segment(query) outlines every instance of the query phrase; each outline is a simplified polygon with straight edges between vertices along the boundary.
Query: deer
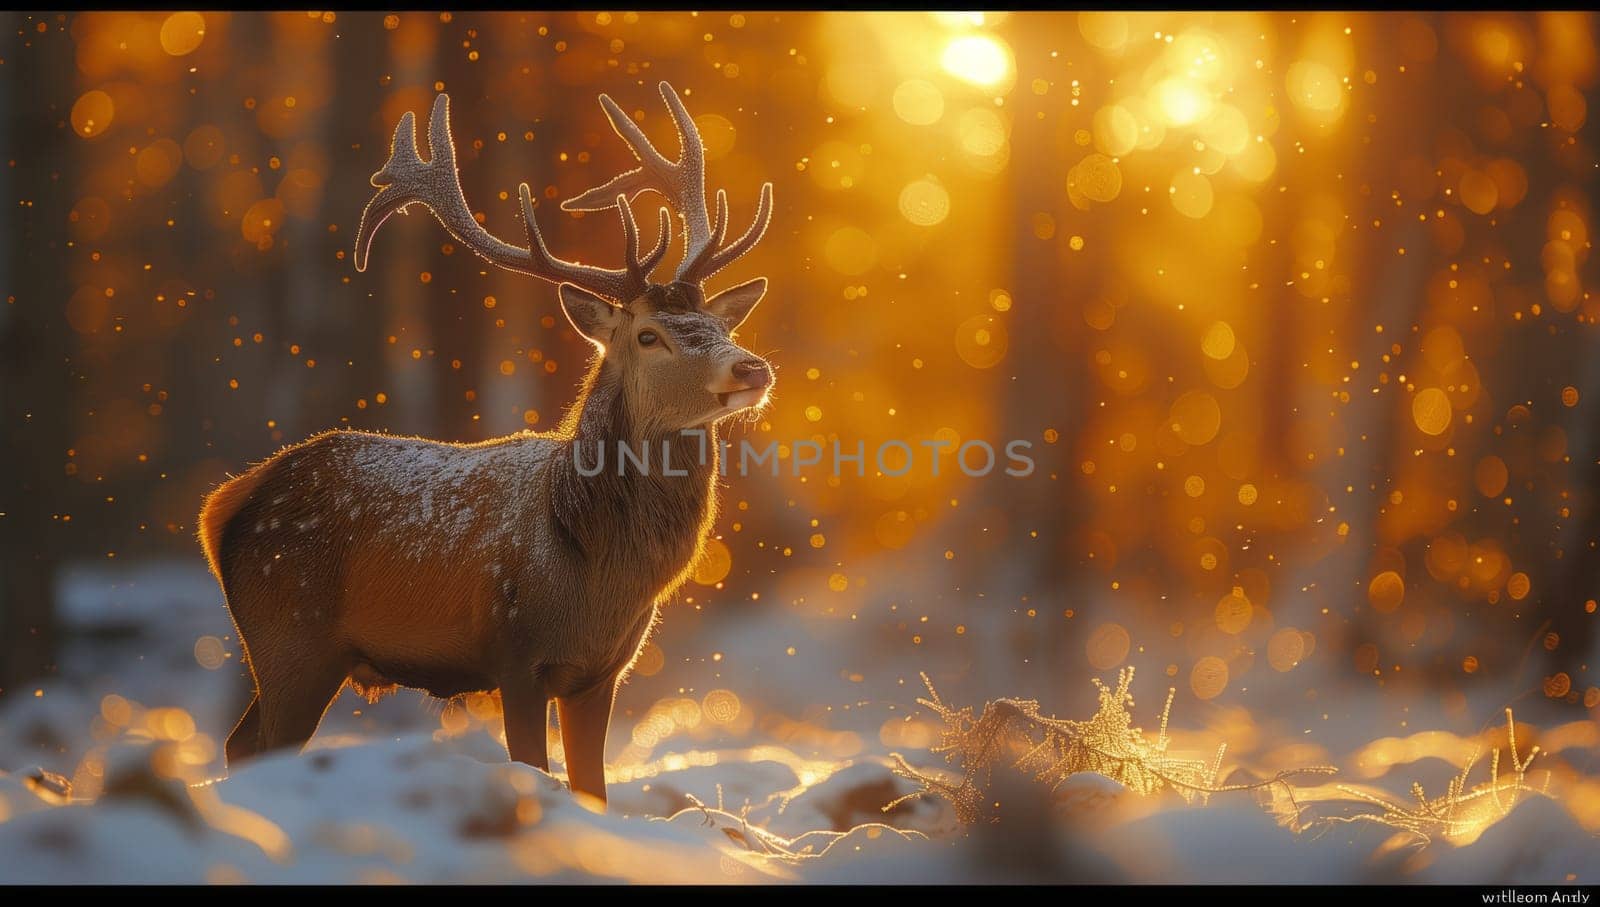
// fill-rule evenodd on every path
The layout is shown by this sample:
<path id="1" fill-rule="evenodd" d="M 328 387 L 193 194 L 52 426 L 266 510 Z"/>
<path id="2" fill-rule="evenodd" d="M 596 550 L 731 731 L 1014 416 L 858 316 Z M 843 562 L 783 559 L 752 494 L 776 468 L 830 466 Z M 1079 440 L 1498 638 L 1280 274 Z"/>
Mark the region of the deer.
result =
<path id="1" fill-rule="evenodd" d="M 764 237 L 772 217 L 772 183 L 762 185 L 754 220 L 741 236 L 727 243 L 728 194 L 718 189 L 714 216 L 706 204 L 704 145 L 678 93 L 664 80 L 658 87 L 682 146 L 677 160 L 668 160 L 609 95 L 598 96 L 606 117 L 639 165 L 560 204 L 563 211 L 618 211 L 624 239 L 624 267 L 607 268 L 552 256 L 539 229 L 528 183 L 518 187 L 527 247 L 496 238 L 472 215 L 459 179 L 446 94 L 436 96 L 428 128 L 429 161 L 420 159 L 413 111 L 404 113 L 357 230 L 354 264 L 365 272 L 374 236 L 390 216 L 416 203 L 431 212 L 451 237 L 495 267 L 556 284 L 559 304 L 572 329 L 594 348 L 575 401 L 552 433 L 523 432 L 478 443 L 456 443 L 353 430 L 330 430 L 283 449 L 212 490 L 199 513 L 198 536 L 234 624 L 256 693 L 223 748 L 228 769 L 269 751 L 305 746 L 346 684 L 371 703 L 402 686 L 442 698 L 500 690 L 509 758 L 549 771 L 546 734 L 551 699 L 556 705 L 570 789 L 606 803 L 604 748 L 618 690 L 667 604 L 691 573 L 717 515 L 717 425 L 735 417 L 752 418 L 767 405 L 776 379 L 772 365 L 735 342 L 735 333 L 767 291 L 761 276 L 707 296 L 706 282 L 752 249 Z M 683 225 L 684 255 L 669 282 L 652 279 L 672 240 L 670 211 L 660 207 L 655 245 L 643 253 L 631 202 L 652 191 L 672 205 Z M 594 470 L 595 448 L 610 444 L 660 451 L 671 468 Z"/>

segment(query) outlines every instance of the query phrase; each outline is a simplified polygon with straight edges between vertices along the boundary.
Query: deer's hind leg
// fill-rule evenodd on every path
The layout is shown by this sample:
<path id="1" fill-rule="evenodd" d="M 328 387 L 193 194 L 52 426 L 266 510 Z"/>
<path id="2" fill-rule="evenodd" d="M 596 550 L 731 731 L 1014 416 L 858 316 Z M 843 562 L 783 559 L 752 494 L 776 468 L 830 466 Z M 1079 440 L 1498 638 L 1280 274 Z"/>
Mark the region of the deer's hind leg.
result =
<path id="1" fill-rule="evenodd" d="M 258 657 L 256 665 L 258 722 L 256 752 L 261 753 L 282 748 L 303 746 L 313 736 L 326 711 L 345 684 L 352 666 L 348 654 L 337 650 L 298 653 L 282 652 L 277 659 Z"/>
<path id="2" fill-rule="evenodd" d="M 228 737 L 225 746 L 226 765 L 231 768 L 255 755 L 258 751 L 260 719 L 259 697 L 252 697 L 251 702 Z"/>
<path id="3" fill-rule="evenodd" d="M 301 746 L 313 736 L 325 712 L 349 676 L 355 657 L 336 637 L 328 609 L 303 602 L 286 605 L 283 590 L 254 585 L 235 584 L 229 591 L 229 604 L 256 687 L 255 698 L 230 735 L 225 748 L 229 765 L 275 749 Z"/>

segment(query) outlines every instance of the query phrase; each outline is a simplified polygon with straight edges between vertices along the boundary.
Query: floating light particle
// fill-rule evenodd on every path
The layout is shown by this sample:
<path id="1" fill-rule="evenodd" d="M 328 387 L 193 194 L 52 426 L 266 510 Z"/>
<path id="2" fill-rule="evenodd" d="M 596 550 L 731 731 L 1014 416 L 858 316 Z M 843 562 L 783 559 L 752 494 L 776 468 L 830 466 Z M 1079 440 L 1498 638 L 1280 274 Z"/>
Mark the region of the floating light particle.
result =
<path id="1" fill-rule="evenodd" d="M 217 636 L 205 635 L 196 640 L 193 651 L 194 657 L 198 664 L 208 670 L 215 670 L 221 667 L 226 659 L 226 653 L 223 643 Z"/>
<path id="2" fill-rule="evenodd" d="M 1368 595 L 1369 601 L 1374 608 L 1381 613 L 1390 613 L 1399 608 L 1405 598 L 1405 584 L 1403 578 L 1395 570 L 1386 570 L 1373 577 L 1369 584 Z"/>
<path id="3" fill-rule="evenodd" d="M 1139 124 L 1132 112 L 1122 105 L 1114 104 L 1102 108 L 1095 113 L 1093 120 L 1093 139 L 1097 149 L 1101 152 L 1114 158 L 1125 156 L 1134 150 L 1139 140 Z"/>
<path id="4" fill-rule="evenodd" d="M 701 709 L 706 719 L 716 724 L 729 724 L 737 720 L 742 709 L 742 704 L 738 695 L 727 689 L 716 689 L 707 693 L 702 701 Z"/>
<path id="5" fill-rule="evenodd" d="M 1285 627 L 1276 631 L 1268 641 L 1267 654 L 1269 664 L 1280 673 L 1290 671 L 1302 661 L 1306 654 L 1305 636 L 1297 628 Z"/>
<path id="6" fill-rule="evenodd" d="M 1486 172 L 1474 169 L 1467 169 L 1461 175 L 1458 188 L 1459 197 L 1464 205 L 1475 214 L 1486 215 L 1494 210 L 1498 201 L 1498 190 L 1496 182 Z"/>
<path id="7" fill-rule="evenodd" d="M 1220 105 L 1198 125 L 1198 134 L 1208 149 L 1227 157 L 1231 157 L 1242 153 L 1250 143 L 1250 130 L 1247 118 L 1239 109 L 1230 105 Z M 1224 161 L 1218 159 L 1216 164 L 1219 168 Z"/>
<path id="8" fill-rule="evenodd" d="M 1174 174 L 1169 184 L 1169 197 L 1173 206 L 1180 214 L 1195 219 L 1203 218 L 1209 213 L 1214 202 L 1213 190 L 1210 182 L 1205 176 L 1186 169 L 1181 169 Z"/>
<path id="9" fill-rule="evenodd" d="M 1197 446 L 1209 443 L 1219 432 L 1221 425 L 1221 410 L 1214 397 L 1204 391 L 1189 391 L 1179 396 L 1172 404 L 1169 413 L 1169 424 L 1173 431 L 1184 443 Z"/>
<path id="10" fill-rule="evenodd" d="M 1519 601 L 1527 597 L 1531 589 L 1531 581 L 1526 573 L 1519 571 L 1512 574 L 1507 581 L 1507 594 L 1514 600 Z"/>
<path id="11" fill-rule="evenodd" d="M 726 544 L 719 539 L 707 538 L 694 566 L 693 580 L 698 584 L 705 586 L 714 586 L 724 580 L 731 570 L 732 564 L 731 553 Z"/>
<path id="12" fill-rule="evenodd" d="M 1565 132 L 1576 133 L 1583 125 L 1586 120 L 1586 101 L 1583 94 L 1576 88 L 1564 82 L 1560 82 L 1550 87 L 1546 94 L 1546 104 L 1549 111 L 1552 125 Z"/>
<path id="13" fill-rule="evenodd" d="M 1067 182 L 1069 194 L 1076 193 L 1091 201 L 1105 203 L 1114 200 L 1120 193 L 1123 183 L 1121 171 L 1116 163 L 1105 154 L 1094 153 L 1087 156 L 1069 171 Z"/>
<path id="14" fill-rule="evenodd" d="M 1487 498 L 1497 498 L 1508 484 L 1509 472 L 1504 460 L 1495 455 L 1488 455 L 1479 460 L 1474 469 L 1474 484 L 1481 495 Z"/>
<path id="15" fill-rule="evenodd" d="M 931 179 L 919 179 L 908 184 L 902 189 L 898 201 L 899 211 L 909 222 L 918 226 L 933 226 L 942 222 L 949 216 L 951 203 L 948 192 L 940 185 Z"/>
<path id="16" fill-rule="evenodd" d="M 173 140 L 164 138 L 156 141 L 139 152 L 135 159 L 135 173 L 140 183 L 150 187 L 161 187 L 176 174 L 183 161 L 182 149 Z"/>
<path id="17" fill-rule="evenodd" d="M 976 369 L 990 369 L 1004 359 L 1009 345 L 1009 336 L 1003 322 L 994 315 L 980 314 L 967 319 L 958 326 L 955 341 L 956 352 L 963 362 Z"/>
<path id="18" fill-rule="evenodd" d="M 1007 133 L 1004 121 L 990 108 L 976 107 L 964 112 L 960 117 L 958 131 L 963 149 L 969 153 L 980 158 L 990 158 L 999 154 L 1006 147 Z"/>
<path id="19" fill-rule="evenodd" d="M 1128 17 L 1120 12 L 1086 12 L 1078 13 L 1077 22 L 1079 31 L 1087 43 L 1100 50 L 1111 52 L 1120 51 L 1127 43 L 1130 31 Z"/>
<path id="20" fill-rule="evenodd" d="M 1257 183 L 1264 182 L 1276 171 L 1276 153 L 1272 143 L 1262 140 L 1259 135 L 1256 140 L 1248 141 L 1244 150 L 1230 160 L 1229 165 L 1233 171 L 1246 180 Z"/>
<path id="21" fill-rule="evenodd" d="M 70 117 L 75 133 L 84 138 L 91 138 L 104 132 L 114 120 L 115 105 L 110 95 L 100 90 L 91 90 L 80 96 L 72 106 Z"/>
<path id="22" fill-rule="evenodd" d="M 1546 678 L 1543 685 L 1545 696 L 1554 699 L 1562 699 L 1571 691 L 1571 678 L 1566 672 L 1559 672 Z"/>
<path id="23" fill-rule="evenodd" d="M 1229 680 L 1229 669 L 1226 662 L 1215 656 L 1204 656 L 1197 661 L 1191 671 L 1190 684 L 1191 690 L 1198 699 L 1209 700 L 1221 694 L 1227 687 Z"/>
<path id="24" fill-rule="evenodd" d="M 906 123 L 913 125 L 931 125 L 942 118 L 945 108 L 943 95 L 935 84 L 919 79 L 913 79 L 901 82 L 893 94 L 893 106 L 897 116 Z"/>
<path id="25" fill-rule="evenodd" d="M 1235 335 L 1231 325 L 1224 321 L 1217 321 L 1207 327 L 1201 338 L 1201 348 L 1204 355 L 1215 360 L 1226 360 L 1233 354 L 1236 343 Z"/>
<path id="26" fill-rule="evenodd" d="M 1345 91 L 1342 80 L 1325 64 L 1314 60 L 1301 60 L 1292 64 L 1285 75 L 1290 101 L 1303 110 L 1323 114 L 1336 114 L 1343 109 L 1345 102 Z"/>
<path id="27" fill-rule="evenodd" d="M 1096 670 L 1107 670 L 1121 664 L 1126 658 L 1131 647 L 1131 639 L 1127 630 L 1118 623 L 1108 622 L 1097 627 L 1086 640 L 1085 649 L 1088 660 Z"/>
<path id="28" fill-rule="evenodd" d="M 1242 587 L 1236 585 L 1232 591 L 1220 598 L 1214 609 L 1214 619 L 1219 629 L 1226 633 L 1235 634 L 1243 632 L 1249 625 L 1252 619 L 1253 606 Z"/>
<path id="29" fill-rule="evenodd" d="M 1412 402 L 1412 413 L 1415 424 L 1420 431 L 1431 436 L 1437 436 L 1447 431 L 1452 419 L 1452 405 L 1447 394 L 1442 389 L 1430 387 L 1418 392 Z"/>

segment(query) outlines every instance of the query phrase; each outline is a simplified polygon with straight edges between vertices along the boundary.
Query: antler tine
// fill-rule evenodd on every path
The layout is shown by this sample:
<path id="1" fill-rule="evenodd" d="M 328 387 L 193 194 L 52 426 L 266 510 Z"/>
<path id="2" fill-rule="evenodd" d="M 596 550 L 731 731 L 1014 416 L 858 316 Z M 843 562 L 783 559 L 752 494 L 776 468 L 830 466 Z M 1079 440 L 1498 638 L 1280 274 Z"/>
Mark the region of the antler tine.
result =
<path id="1" fill-rule="evenodd" d="M 631 273 L 637 276 L 639 261 L 639 255 L 638 228 L 630 205 L 625 194 L 619 194 L 615 200 L 623 226 L 625 242 L 625 253 L 627 265 Z"/>
<path id="2" fill-rule="evenodd" d="M 705 267 L 708 261 L 717 250 L 725 238 L 728 219 L 728 207 L 726 192 L 719 189 L 716 196 L 717 202 L 717 211 L 714 223 L 710 230 L 707 243 L 692 260 L 686 260 L 680 269 L 681 273 L 695 274 Z"/>
<path id="3" fill-rule="evenodd" d="M 764 236 L 770 224 L 773 208 L 772 183 L 766 182 L 762 187 L 755 219 L 743 235 L 729 246 L 719 249 L 712 254 L 704 269 L 696 272 L 695 279 L 702 282 L 708 279 L 750 251 Z"/>
<path id="4" fill-rule="evenodd" d="M 704 148 L 699 132 L 681 99 L 669 83 L 662 81 L 657 86 L 677 130 L 681 148 L 678 160 L 672 162 L 662 155 L 628 114 L 607 95 L 600 95 L 600 103 L 611 125 L 638 159 L 640 165 L 562 203 L 561 208 L 570 211 L 599 211 L 619 205 L 621 198 L 631 200 L 644 191 L 655 191 L 666 197 L 676 208 L 684 224 L 686 247 L 675 280 L 700 284 L 748 252 L 766 233 L 772 214 L 772 183 L 763 184 L 755 221 L 733 245 L 723 248 L 728 218 L 726 193 L 718 190 L 715 222 L 707 208 L 705 193 Z"/>
<path id="5" fill-rule="evenodd" d="M 647 276 L 657 267 L 668 249 L 671 235 L 670 210 L 662 206 L 658 211 L 658 236 L 656 244 L 650 252 L 646 254 L 640 262 L 640 270 Z"/>
<path id="6" fill-rule="evenodd" d="M 704 248 L 717 245 L 709 228 L 705 194 L 704 146 L 696 125 L 684 106 L 679 95 L 669 83 L 664 80 L 658 83 L 658 91 L 667 106 L 677 131 L 681 149 L 678 165 L 679 185 L 675 199 L 685 223 L 686 245 L 684 259 L 685 263 L 699 256 Z M 680 264 L 676 279 L 685 281 L 687 273 L 686 265 Z"/>
<path id="7" fill-rule="evenodd" d="M 423 163 L 417 150 L 414 113 L 406 112 L 397 126 L 389 160 L 370 180 L 378 190 L 364 210 L 357 235 L 355 258 L 357 270 L 365 271 L 372 240 L 388 217 L 416 202 L 428 208 L 454 239 L 497 267 L 555 282 L 569 282 L 606 297 L 623 301 L 632 283 L 628 269 L 613 270 L 562 260 L 551 255 L 538 229 L 527 184 L 520 187 L 523 214 L 529 239 L 529 248 L 514 246 L 489 233 L 473 216 L 462 191 L 450 129 L 448 95 L 440 93 L 433 104 L 429 128 L 430 161 Z"/>
<path id="8" fill-rule="evenodd" d="M 562 209 L 572 211 L 597 211 L 612 207 L 619 194 L 633 198 L 645 191 L 656 191 L 668 199 L 676 208 L 684 223 L 686 242 L 684 263 L 680 265 L 678 279 L 682 279 L 689 262 L 696 260 L 712 243 L 711 215 L 706 206 L 704 183 L 704 147 L 697 128 L 672 86 L 664 81 L 657 86 L 672 118 L 680 141 L 680 152 L 677 161 L 670 161 L 652 144 L 637 123 L 608 95 L 600 95 L 600 103 L 614 130 L 631 149 L 641 165 L 562 203 Z"/>
<path id="9" fill-rule="evenodd" d="M 524 272 L 557 283 L 571 283 L 618 302 L 626 302 L 634 298 L 642 288 L 634 278 L 631 267 L 615 270 L 580 264 L 557 258 L 551 254 L 543 238 L 534 214 L 531 191 L 526 182 L 519 185 L 519 197 L 530 245 L 528 250 L 532 268 Z M 631 216 L 624 225 L 625 233 L 631 224 Z M 633 246 L 638 242 L 634 237 Z"/>
<path id="10" fill-rule="evenodd" d="M 658 191 L 673 202 L 681 201 L 675 195 L 678 164 L 667 160 L 650 142 L 636 123 L 605 93 L 598 96 L 602 107 L 615 132 L 621 137 L 640 162 L 640 166 L 619 174 L 600 186 L 592 188 L 562 203 L 563 211 L 600 211 L 612 207 L 617 194 L 626 194 L 631 199 L 645 191 Z"/>
<path id="11" fill-rule="evenodd" d="M 658 227 L 656 243 L 648 253 L 640 257 L 637 223 L 630 204 L 625 194 L 619 194 L 614 201 L 623 223 L 627 265 L 632 283 L 629 289 L 629 298 L 636 296 L 648 287 L 649 277 L 667 250 L 670 238 L 670 212 L 665 208 L 658 209 Z"/>

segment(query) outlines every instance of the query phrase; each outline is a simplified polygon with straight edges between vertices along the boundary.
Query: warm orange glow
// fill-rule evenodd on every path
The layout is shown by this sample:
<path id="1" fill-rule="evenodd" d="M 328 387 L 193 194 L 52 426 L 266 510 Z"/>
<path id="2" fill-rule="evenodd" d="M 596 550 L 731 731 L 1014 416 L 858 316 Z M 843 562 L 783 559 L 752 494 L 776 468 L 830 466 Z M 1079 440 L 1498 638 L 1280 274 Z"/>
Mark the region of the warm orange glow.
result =
<path id="1" fill-rule="evenodd" d="M 710 293 L 765 275 L 770 289 L 737 338 L 777 368 L 771 405 L 720 430 L 772 460 L 718 478 L 719 507 L 677 596 L 663 603 L 616 699 L 606 776 L 658 818 L 715 829 L 716 848 L 685 850 L 612 817 L 574 817 L 529 781 L 498 780 L 487 840 L 508 873 L 681 881 L 799 879 L 824 847 L 873 849 L 936 811 L 871 812 L 906 792 L 890 754 L 950 782 L 967 770 L 944 749 L 989 703 L 1034 731 L 1149 719 L 1128 752 L 1219 786 L 1329 764 L 1341 774 L 1255 789 L 1290 835 L 1337 821 L 1381 824 L 1369 866 L 1411 880 L 1469 865 L 1523 803 L 1590 835 L 1599 831 L 1600 615 L 1600 369 L 1595 233 L 1600 20 L 1588 12 L 841 12 L 122 12 L 13 16 L 14 47 L 0 51 L 17 145 L 5 162 L 12 269 L 0 291 L 0 339 L 19 356 L 0 486 L 0 578 L 49 574 L 60 603 L 17 626 L 1 607 L 0 662 L 49 651 L 26 679 L 0 678 L 0 754 L 71 777 L 74 801 L 96 810 L 123 743 L 149 746 L 152 778 L 181 784 L 221 778 L 224 742 L 249 693 L 250 663 L 219 602 L 204 625 L 156 566 L 205 570 L 194 544 L 197 501 L 230 474 L 316 432 L 349 428 L 468 441 L 559 427 L 591 356 L 546 283 L 497 271 L 416 204 L 390 219 L 370 272 L 352 266 L 360 206 L 402 116 L 446 92 L 472 219 L 523 246 L 522 181 L 552 253 L 614 268 L 625 243 L 614 211 L 564 211 L 575 192 L 635 164 L 594 99 L 604 91 L 652 141 L 677 148 L 653 85 L 672 81 L 703 136 L 710 202 L 725 187 L 731 233 L 750 221 L 761 181 L 774 182 L 775 215 L 763 245 L 710 280 Z M 518 730 L 500 693 L 474 690 L 440 705 L 335 699 L 324 723 L 330 749 L 416 732 L 441 746 L 498 745 Z M 329 842 L 379 853 L 377 826 L 312 840 L 264 805 L 236 806 L 223 780 L 193 793 L 197 826 L 292 867 Z M 1104 807 L 1103 829 L 1165 820 L 1160 783 Z M 1082 778 L 1021 805 L 1002 787 L 999 810 L 1080 809 L 1100 795 Z M 1111 709 L 1088 678 L 1134 669 L 1150 688 Z M 34 794 L 20 780 L 0 797 L 0 827 L 31 821 Z M 796 815 L 861 833 L 785 837 L 760 824 Z M 922 674 L 974 713 L 959 720 L 920 704 Z M 655 241 L 657 194 L 631 199 L 642 244 Z M 1128 873 L 1160 879 L 1165 841 L 1129 858 Z M 105 657 L 118 644 L 139 647 L 135 671 L 172 671 L 157 684 Z M 1002 473 L 1013 439 L 1033 458 L 1026 478 Z M 659 280 L 679 265 L 682 224 L 674 221 Z M 559 721 L 545 721 L 556 775 L 565 770 Z M 428 551 L 415 569 L 447 571 L 462 555 Z M 822 791 L 838 809 L 777 806 Z M 966 474 L 989 444 L 999 470 Z"/>
<path id="2" fill-rule="evenodd" d="M 1013 69 L 1010 52 L 1003 43 L 986 35 L 968 35 L 951 40 L 942 53 L 941 64 L 947 72 L 965 81 L 988 87 L 998 86 L 1012 76 Z"/>

